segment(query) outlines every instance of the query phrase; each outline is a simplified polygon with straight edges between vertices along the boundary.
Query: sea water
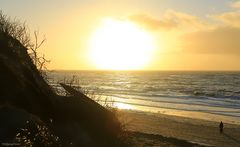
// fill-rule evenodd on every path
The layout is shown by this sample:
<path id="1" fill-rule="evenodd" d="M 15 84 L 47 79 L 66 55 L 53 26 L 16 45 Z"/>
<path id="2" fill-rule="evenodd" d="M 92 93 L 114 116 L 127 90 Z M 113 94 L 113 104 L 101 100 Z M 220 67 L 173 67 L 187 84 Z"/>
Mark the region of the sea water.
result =
<path id="1" fill-rule="evenodd" d="M 95 95 L 101 96 L 101 101 L 111 102 L 113 106 L 123 109 L 128 109 L 147 112 L 160 113 L 195 118 L 217 121 L 223 120 L 229 123 L 240 124 L 240 72 L 212 72 L 168 71 L 53 71 L 48 73 L 49 83 L 58 87 L 58 83 L 61 82 L 70 83 L 74 76 L 74 81 L 78 81 L 78 83 L 82 88 Z M 103 98 L 108 98 L 104 100 Z"/>

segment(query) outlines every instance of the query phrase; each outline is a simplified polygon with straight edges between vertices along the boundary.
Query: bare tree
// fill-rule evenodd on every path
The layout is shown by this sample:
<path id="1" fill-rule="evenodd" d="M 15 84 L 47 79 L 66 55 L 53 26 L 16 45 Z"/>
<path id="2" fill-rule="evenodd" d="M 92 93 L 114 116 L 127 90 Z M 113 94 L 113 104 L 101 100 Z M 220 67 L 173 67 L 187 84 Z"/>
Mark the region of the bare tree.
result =
<path id="1" fill-rule="evenodd" d="M 31 58 L 32 56 L 33 62 L 36 66 L 38 63 L 38 57 L 39 59 L 38 54 L 37 50 L 38 52 L 38 50 L 45 41 L 46 39 L 45 38 L 39 43 L 38 39 L 39 31 L 34 31 L 34 37 L 35 41 L 33 45 L 32 43 L 30 47 L 29 45 L 29 47 L 30 52 L 29 50 L 30 53 Z"/>
<path id="2" fill-rule="evenodd" d="M 39 31 L 34 31 L 34 39 L 30 39 L 32 38 L 29 32 L 30 32 L 26 25 L 26 23 L 20 23 L 22 22 L 16 19 L 12 19 L 6 15 L 5 16 L 1 10 L 0 13 L 0 32 L 4 33 L 5 35 L 10 36 L 14 39 L 18 40 L 28 51 L 29 54 L 32 60 L 32 61 L 37 68 L 42 74 L 44 77 L 47 69 L 45 65 L 51 61 L 46 59 L 44 54 L 40 54 L 39 50 L 40 48 L 46 40 L 45 36 L 44 38 L 39 41 L 38 35 L 39 37 Z"/>
<path id="3" fill-rule="evenodd" d="M 33 61 L 33 62 L 41 73 L 44 74 L 47 69 L 46 64 L 50 62 L 50 60 L 46 59 L 44 54 L 40 55 L 39 50 L 40 48 L 46 40 L 46 38 L 45 37 L 39 41 L 38 37 L 39 35 L 39 31 L 34 31 L 34 40 L 35 42 L 30 45 L 28 49 L 28 52 Z"/>

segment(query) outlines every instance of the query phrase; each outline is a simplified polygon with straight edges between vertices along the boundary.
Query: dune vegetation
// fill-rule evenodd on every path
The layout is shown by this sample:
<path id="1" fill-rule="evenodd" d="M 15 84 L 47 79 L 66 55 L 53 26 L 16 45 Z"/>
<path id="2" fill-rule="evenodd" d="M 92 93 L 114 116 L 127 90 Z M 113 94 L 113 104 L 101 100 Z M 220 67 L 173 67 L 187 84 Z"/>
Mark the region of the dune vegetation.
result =
<path id="1" fill-rule="evenodd" d="M 126 131 L 123 124 L 119 121 L 114 108 L 105 107 L 87 96 L 85 92 L 71 86 L 72 84 L 60 83 L 61 87 L 65 90 L 66 95 L 61 95 L 56 92 L 53 87 L 48 84 L 46 74 L 46 65 L 49 61 L 41 54 L 39 54 L 39 49 L 46 39 L 39 40 L 39 35 L 38 31 L 34 32 L 32 36 L 26 25 L 15 19 L 14 20 L 0 12 L 0 100 L 0 141 L 1 145 L 38 147 L 47 146 L 51 147 L 60 146 L 71 146 L 75 147 L 84 146 L 101 146 L 105 147 L 109 146 L 113 147 L 142 146 L 196 146 L 186 141 L 173 138 L 164 137 L 160 135 L 148 134 L 141 132 Z"/>
<path id="2" fill-rule="evenodd" d="M 71 92 L 67 96 L 61 96 L 56 94 L 52 87 L 48 84 L 44 78 L 45 63 L 50 62 L 43 57 L 38 55 L 38 50 L 44 41 L 44 39 L 41 41 L 38 40 L 38 33 L 34 31 L 34 37 L 31 36 L 25 24 L 16 20 L 12 20 L 1 12 L 0 15 L 0 72 L 1 85 L 0 98 L 0 111 L 1 121 L 0 134 L 1 142 L 20 143 L 21 146 L 122 146 L 123 142 L 120 138 L 122 130 L 121 125 L 114 113 L 94 101 L 82 93 L 67 85 L 63 84 L 64 88 Z"/>

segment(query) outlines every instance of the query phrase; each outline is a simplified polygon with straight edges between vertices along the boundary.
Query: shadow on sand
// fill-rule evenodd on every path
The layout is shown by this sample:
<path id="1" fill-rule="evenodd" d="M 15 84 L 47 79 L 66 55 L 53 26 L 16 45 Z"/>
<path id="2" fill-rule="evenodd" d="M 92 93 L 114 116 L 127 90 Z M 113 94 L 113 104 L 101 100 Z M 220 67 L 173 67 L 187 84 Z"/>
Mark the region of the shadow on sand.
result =
<path id="1" fill-rule="evenodd" d="M 224 136 L 233 141 L 239 145 L 240 145 L 240 140 L 237 139 L 232 137 L 232 136 L 229 135 L 225 133 L 223 133 Z"/>

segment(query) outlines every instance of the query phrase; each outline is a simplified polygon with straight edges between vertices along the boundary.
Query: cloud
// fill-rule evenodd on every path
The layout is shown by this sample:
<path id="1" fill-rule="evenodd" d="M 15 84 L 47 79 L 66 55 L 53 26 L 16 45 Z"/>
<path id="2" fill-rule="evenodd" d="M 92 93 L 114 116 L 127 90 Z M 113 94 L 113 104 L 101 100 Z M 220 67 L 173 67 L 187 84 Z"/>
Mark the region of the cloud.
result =
<path id="1" fill-rule="evenodd" d="M 163 29 L 167 30 L 172 29 L 180 29 L 189 30 L 198 29 L 206 27 L 206 23 L 201 20 L 197 17 L 186 13 L 174 11 L 175 10 L 168 10 L 163 16 L 162 18 L 158 19 L 151 17 L 145 14 L 139 14 L 130 16 L 129 19 L 138 23 L 149 29 L 154 30 Z"/>
<path id="2" fill-rule="evenodd" d="M 168 31 L 172 30 L 176 30 L 179 32 L 174 36 L 170 36 L 169 42 L 173 43 L 172 39 L 175 38 L 181 46 L 173 46 L 182 49 L 182 53 L 207 54 L 219 54 L 223 55 L 224 54 L 235 55 L 240 56 L 240 11 L 236 10 L 231 12 L 226 12 L 210 17 L 208 21 L 206 20 L 204 21 L 200 18 L 196 16 L 187 13 L 171 10 L 167 10 L 161 18 L 156 19 L 148 15 L 143 14 L 133 15 L 129 17 L 129 19 L 138 23 L 154 31 L 163 30 L 167 32 L 167 35 L 169 35 Z M 215 19 L 219 20 L 224 23 L 217 23 L 210 19 Z M 240 3 L 238 2 L 233 4 L 236 9 Z M 178 36 L 180 33 L 180 37 Z"/>
<path id="3" fill-rule="evenodd" d="M 240 1 L 237 1 L 232 3 L 229 5 L 233 8 L 239 9 L 240 7 Z"/>
<path id="4" fill-rule="evenodd" d="M 235 9 L 234 11 L 226 12 L 219 14 L 211 16 L 211 18 L 218 20 L 224 23 L 224 25 L 227 25 L 235 27 L 240 27 L 240 1 L 238 1 L 230 3 L 230 7 Z"/>
<path id="5" fill-rule="evenodd" d="M 164 19 L 160 20 L 156 19 L 144 14 L 136 14 L 138 15 L 133 15 L 129 17 L 129 19 L 138 23 L 139 23 L 144 26 L 152 30 L 161 29 L 171 29 L 177 27 L 178 23 L 172 20 Z"/>
<path id="6" fill-rule="evenodd" d="M 223 22 L 228 25 L 238 27 L 240 27 L 240 11 L 235 11 L 231 12 L 226 12 L 212 17 Z"/>
<path id="7" fill-rule="evenodd" d="M 212 54 L 233 54 L 240 55 L 240 28 L 233 27 L 229 27 L 225 26 L 226 27 L 219 27 L 212 30 L 204 31 L 200 31 L 184 35 L 182 42 L 183 43 L 182 47 L 184 52 L 193 53 Z"/>
<path id="8" fill-rule="evenodd" d="M 189 14 L 185 13 L 172 10 L 168 10 L 165 14 L 165 18 L 176 21 L 178 24 L 178 26 L 189 27 L 200 28 L 205 27 L 207 23 L 203 22 L 199 17 Z"/>

